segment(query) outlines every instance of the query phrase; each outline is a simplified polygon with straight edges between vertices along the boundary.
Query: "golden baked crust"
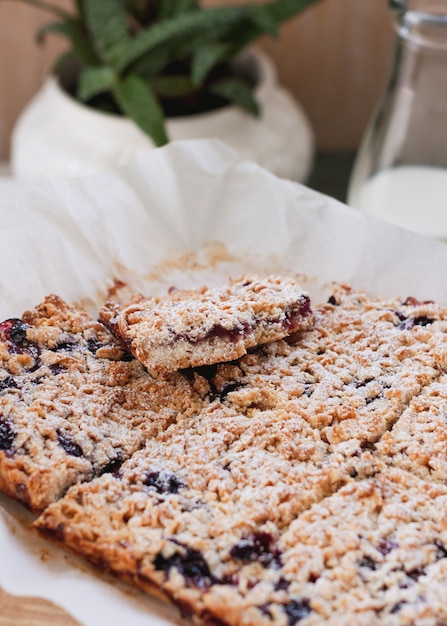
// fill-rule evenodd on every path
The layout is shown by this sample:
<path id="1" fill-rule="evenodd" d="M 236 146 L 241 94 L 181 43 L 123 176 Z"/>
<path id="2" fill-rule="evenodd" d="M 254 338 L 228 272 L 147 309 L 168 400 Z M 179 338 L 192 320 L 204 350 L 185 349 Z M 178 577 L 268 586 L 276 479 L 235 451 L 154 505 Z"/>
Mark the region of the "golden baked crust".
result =
<path id="1" fill-rule="evenodd" d="M 447 398 L 443 388 L 447 349 L 447 308 L 411 299 L 384 301 L 341 287 L 315 314 L 315 327 L 294 337 L 264 345 L 235 362 L 199 368 L 185 372 L 199 389 L 207 389 L 209 402 L 184 416 L 180 414 L 165 428 L 156 433 L 116 471 L 70 488 L 65 497 L 48 507 L 36 522 L 36 528 L 144 590 L 158 589 L 197 623 L 206 625 L 345 626 L 437 626 L 447 621 L 443 600 L 447 587 L 447 493 L 441 474 L 422 469 L 417 477 L 410 475 L 413 465 L 404 464 L 405 449 L 395 456 L 388 438 L 403 428 L 416 447 L 422 445 L 411 418 L 417 407 L 432 406 L 419 412 L 428 423 L 431 411 L 447 411 Z M 430 454 L 432 440 L 424 439 L 426 454 Z M 444 430 L 439 419 L 436 437 Z"/>
<path id="2" fill-rule="evenodd" d="M 309 297 L 292 279 L 273 276 L 263 279 L 245 276 L 223 288 L 174 291 L 162 297 L 146 299 L 137 296 L 132 303 L 119 307 L 113 304 L 106 305 L 100 312 L 100 318 L 111 330 L 150 371 L 156 373 L 166 373 L 186 368 L 232 361 L 246 354 L 247 350 L 256 346 L 281 339 L 295 332 L 309 329 L 313 323 Z"/>
<path id="3" fill-rule="evenodd" d="M 202 396 L 206 397 L 206 390 L 195 390 L 193 383 L 176 375 L 161 381 L 154 381 L 139 363 L 123 350 L 107 329 L 54 296 L 50 296 L 33 311 L 26 312 L 21 319 L 8 320 L 0 325 L 0 489 L 38 512 L 62 495 L 70 485 L 108 471 L 114 471 L 149 438 L 175 420 L 178 412 L 187 415 L 202 405 Z"/>

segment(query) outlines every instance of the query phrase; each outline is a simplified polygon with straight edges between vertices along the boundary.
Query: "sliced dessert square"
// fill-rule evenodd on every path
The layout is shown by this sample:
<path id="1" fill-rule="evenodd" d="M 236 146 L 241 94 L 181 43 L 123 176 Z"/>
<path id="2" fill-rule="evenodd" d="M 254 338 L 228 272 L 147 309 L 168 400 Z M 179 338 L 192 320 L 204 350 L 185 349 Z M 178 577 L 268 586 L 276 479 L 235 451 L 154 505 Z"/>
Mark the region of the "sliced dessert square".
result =
<path id="1" fill-rule="evenodd" d="M 409 406 L 396 423 L 390 432 L 386 432 L 376 446 L 377 452 L 382 460 L 389 465 L 402 468 L 426 480 L 447 484 L 447 375 L 443 376 L 423 390 L 421 394 L 412 400 Z"/>
<path id="2" fill-rule="evenodd" d="M 0 490 L 21 501 L 33 510 L 39 511 L 62 495 L 71 484 L 105 472 L 115 471 L 125 459 L 144 445 L 145 440 L 164 428 L 180 414 L 189 414 L 202 405 L 201 393 L 205 398 L 207 391 L 194 390 L 194 383 L 179 375 L 155 382 L 138 362 L 123 350 L 119 343 L 102 324 L 93 321 L 84 313 L 77 311 L 55 296 L 50 296 L 33 311 L 26 312 L 21 319 L 11 319 L 0 324 Z"/>
<path id="3" fill-rule="evenodd" d="M 309 607 L 309 616 L 300 623 L 306 626 L 312 624 L 358 624 L 376 626 L 398 626 L 416 624 L 435 626 L 447 621 L 445 594 L 447 583 L 447 487 L 440 485 L 430 484 L 402 470 L 377 466 L 378 473 L 373 477 L 346 485 L 340 491 L 303 513 L 280 538 L 278 545 L 282 555 L 282 576 L 289 595 Z M 274 619 L 278 613 L 277 604 L 267 608 Z"/>
<path id="4" fill-rule="evenodd" d="M 165 373 L 181 369 L 235 360 L 245 354 L 247 350 L 258 345 L 278 340 L 296 332 L 309 329 L 313 323 L 309 297 L 292 279 L 271 276 L 264 279 L 244 277 L 222 288 L 204 288 L 197 290 L 173 291 L 165 296 L 149 298 L 138 297 L 130 304 L 120 307 L 113 304 L 106 305 L 100 312 L 100 318 L 124 344 L 152 373 Z"/>
<path id="5" fill-rule="evenodd" d="M 447 361 L 447 308 L 430 304 L 429 317 L 422 305 L 372 299 L 363 294 L 340 288 L 328 304 L 315 308 L 314 327 L 299 337 L 299 341 L 288 339 L 264 346 L 235 363 L 218 365 L 208 376 L 212 387 L 225 404 L 248 415 L 267 407 L 285 410 L 291 414 L 298 414 L 320 431 L 322 439 L 335 446 L 351 442 L 354 447 L 376 441 L 394 424 L 413 397 L 442 374 Z"/>

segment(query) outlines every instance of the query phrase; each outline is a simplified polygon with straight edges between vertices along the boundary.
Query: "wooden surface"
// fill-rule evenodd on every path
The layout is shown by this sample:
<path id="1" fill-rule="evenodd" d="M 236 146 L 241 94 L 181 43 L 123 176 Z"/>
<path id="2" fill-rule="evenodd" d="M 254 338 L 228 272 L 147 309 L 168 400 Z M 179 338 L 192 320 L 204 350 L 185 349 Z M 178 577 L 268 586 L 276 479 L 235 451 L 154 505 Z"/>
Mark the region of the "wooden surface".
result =
<path id="1" fill-rule="evenodd" d="M 298 16 L 282 28 L 279 40 L 263 42 L 264 47 L 270 51 L 277 63 L 281 80 L 303 104 L 315 129 L 319 147 L 326 150 L 352 149 L 357 146 L 371 111 L 384 85 L 394 35 L 390 23 L 386 0 L 322 0 L 322 2 Z M 0 0 L 0 159 L 7 154 L 11 130 L 19 113 L 38 88 L 61 45 L 59 38 L 50 37 L 44 47 L 39 48 L 34 42 L 33 32 L 47 19 L 41 12 L 12 0 Z M 55 4 L 70 6 L 70 0 L 52 0 Z M 208 0 L 208 4 L 228 4 L 223 0 Z"/>
<path id="2" fill-rule="evenodd" d="M 9 595 L 0 589 L 0 626 L 77 626 L 77 622 L 74 620 L 62 610 L 48 602 L 38 599 L 17 597 Z"/>

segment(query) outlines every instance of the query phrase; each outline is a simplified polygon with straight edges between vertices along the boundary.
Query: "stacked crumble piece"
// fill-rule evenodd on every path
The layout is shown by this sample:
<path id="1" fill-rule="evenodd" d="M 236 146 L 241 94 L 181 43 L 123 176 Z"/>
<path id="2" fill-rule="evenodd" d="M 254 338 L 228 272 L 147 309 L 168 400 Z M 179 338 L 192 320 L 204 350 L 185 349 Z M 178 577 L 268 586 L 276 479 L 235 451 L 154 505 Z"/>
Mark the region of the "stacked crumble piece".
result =
<path id="1" fill-rule="evenodd" d="M 0 381 L 0 487 L 42 513 L 35 523 L 38 529 L 143 590 L 169 599 L 198 624 L 240 626 L 263 625 L 447 625 L 447 611 L 442 601 L 447 590 L 447 375 L 447 308 L 414 300 L 384 302 L 340 287 L 311 317 L 307 296 L 296 290 L 291 300 L 282 296 L 293 294 L 293 284 L 280 279 L 256 280 L 239 280 L 217 296 L 204 289 L 196 295 L 204 309 L 243 288 L 250 317 L 221 323 L 215 316 L 200 329 L 189 319 L 194 293 L 176 292 L 163 301 L 162 322 L 146 328 L 158 301 L 139 298 L 122 308 L 107 305 L 100 316 L 110 330 L 52 298 L 20 320 L 3 324 L 3 377 Z M 51 464 L 62 467 L 64 479 L 36 505 L 30 496 L 32 479 Z M 216 362 L 223 349 L 228 355 L 243 337 L 255 335 L 262 326 L 254 350 L 231 362 Z M 138 356 L 157 377 L 151 376 L 126 350 Z M 189 368 L 173 374 L 175 357 Z M 157 343 L 164 348 L 151 360 L 151 348 Z M 26 479 L 11 480 L 18 466 Z M 180 314 L 184 327 L 168 325 Z M 262 292 L 270 305 L 257 307 Z M 272 289 L 281 305 L 272 308 Z M 241 352 L 253 345 L 250 337 Z M 163 331 L 153 337 L 153 326 Z"/>

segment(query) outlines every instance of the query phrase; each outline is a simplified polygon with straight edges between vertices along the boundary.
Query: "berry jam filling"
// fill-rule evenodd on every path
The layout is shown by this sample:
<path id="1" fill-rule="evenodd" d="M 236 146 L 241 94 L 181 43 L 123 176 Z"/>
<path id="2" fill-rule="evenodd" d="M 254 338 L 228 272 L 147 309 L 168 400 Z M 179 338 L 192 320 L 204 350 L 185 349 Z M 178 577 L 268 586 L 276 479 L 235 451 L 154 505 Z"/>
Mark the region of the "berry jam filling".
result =
<path id="1" fill-rule="evenodd" d="M 57 375 L 61 373 L 67 369 L 65 367 L 61 365 L 56 363 L 57 364 L 51 364 L 49 367 L 53 375 Z"/>
<path id="2" fill-rule="evenodd" d="M 305 618 L 310 614 L 312 610 L 310 606 L 310 601 L 306 598 L 296 600 L 291 600 L 288 604 L 283 607 L 288 619 L 288 626 L 293 626 Z"/>
<path id="3" fill-rule="evenodd" d="M 18 389 L 18 386 L 14 379 L 10 376 L 0 381 L 0 392 L 5 390 L 8 389 Z"/>
<path id="4" fill-rule="evenodd" d="M 212 327 L 209 332 L 204 335 L 197 337 L 192 337 L 187 334 L 175 334 L 175 340 L 184 340 L 191 344 L 197 344 L 210 339 L 217 338 L 229 342 L 233 342 L 235 343 L 251 332 L 251 325 L 244 323 L 232 328 L 226 328 L 220 324 L 217 324 Z"/>
<path id="5" fill-rule="evenodd" d="M 256 561 L 260 562 L 263 566 L 267 566 L 273 563 L 280 565 L 281 559 L 281 555 L 277 547 L 275 546 L 273 537 L 268 533 L 259 532 L 254 534 L 248 539 L 243 539 L 230 549 L 230 555 L 235 558 L 247 563 Z"/>
<path id="6" fill-rule="evenodd" d="M 285 311 L 286 318 L 282 324 L 285 329 L 289 332 L 292 333 L 297 330 L 299 330 L 303 320 L 303 318 L 309 317 L 313 314 L 309 297 L 303 296 L 298 304 Z"/>
<path id="7" fill-rule="evenodd" d="M 73 351 L 78 345 L 77 341 L 73 338 L 69 338 L 64 341 L 59 342 L 53 350 L 54 351 L 61 351 L 63 350 L 69 352 Z"/>
<path id="8" fill-rule="evenodd" d="M 72 436 L 65 432 L 57 431 L 57 436 L 59 445 L 61 446 L 68 455 L 76 457 L 82 457 L 83 453 L 82 448 L 73 440 Z"/>
<path id="9" fill-rule="evenodd" d="M 434 542 L 437 549 L 436 552 L 435 557 L 436 561 L 440 560 L 447 557 L 447 548 L 445 547 L 441 541 L 437 540 Z"/>
<path id="10" fill-rule="evenodd" d="M 214 325 L 206 334 L 198 337 L 192 337 L 187 334 L 179 334 L 173 333 L 176 340 L 180 339 L 192 344 L 195 344 L 215 338 L 221 339 L 228 342 L 236 342 L 251 334 L 256 327 L 262 324 L 264 326 L 277 324 L 281 324 L 285 330 L 289 333 L 299 330 L 303 319 L 312 315 L 312 311 L 309 298 L 306 296 L 301 298 L 300 302 L 284 312 L 285 318 L 272 319 L 267 322 L 261 319 L 255 319 L 251 325 L 246 322 L 242 322 L 231 328 L 227 328 L 219 324 Z"/>
<path id="11" fill-rule="evenodd" d="M 280 577 L 278 581 L 275 583 L 274 587 L 275 591 L 283 590 L 287 590 L 289 588 L 290 584 L 290 582 L 285 579 L 286 578 Z"/>
<path id="12" fill-rule="evenodd" d="M 154 561 L 154 566 L 157 571 L 164 571 L 168 575 L 170 569 L 175 568 L 186 580 L 189 584 L 194 586 L 203 590 L 207 589 L 216 582 L 210 571 L 209 566 L 199 551 L 187 546 L 182 546 L 183 550 L 182 554 L 178 553 L 166 558 L 160 552 L 156 557 Z M 179 545 L 178 542 L 173 542 Z"/>
<path id="13" fill-rule="evenodd" d="M 417 581 L 419 578 L 420 577 L 426 574 L 425 569 L 421 568 L 418 568 L 407 573 L 407 576 L 411 579 L 415 581 Z"/>
<path id="14" fill-rule="evenodd" d="M 359 567 L 366 568 L 374 571 L 376 570 L 378 565 L 376 561 L 369 557 L 365 556 L 358 563 Z"/>
<path id="15" fill-rule="evenodd" d="M 407 603 L 404 601 L 400 601 L 390 609 L 390 614 L 395 614 L 399 612 L 403 607 Z"/>
<path id="16" fill-rule="evenodd" d="M 14 442 L 15 438 L 15 434 L 11 426 L 8 422 L 4 420 L 0 420 L 0 450 L 6 451 L 12 449 Z"/>
<path id="17" fill-rule="evenodd" d="M 117 473 L 123 463 L 125 459 L 121 450 L 117 450 L 115 458 L 109 461 L 107 465 L 102 469 L 101 473 L 104 474 L 108 473 L 115 474 Z"/>
<path id="18" fill-rule="evenodd" d="M 429 304 L 433 304 L 433 300 L 420 301 L 415 298 L 411 296 L 410 295 L 403 303 L 403 305 L 408 306 L 417 306 Z"/>
<path id="19" fill-rule="evenodd" d="M 377 547 L 377 550 L 384 556 L 385 556 L 394 550 L 398 548 L 398 543 L 390 539 L 382 539 L 379 543 Z"/>
<path id="20" fill-rule="evenodd" d="M 16 354 L 28 353 L 35 358 L 39 353 L 39 349 L 37 345 L 27 340 L 27 329 L 30 328 L 19 319 L 13 318 L 0 323 L 0 341 L 2 341 L 9 344 L 10 351 Z"/>
<path id="21" fill-rule="evenodd" d="M 400 322 L 397 326 L 399 330 L 410 330 L 416 326 L 426 326 L 434 323 L 435 319 L 429 317 L 424 315 L 413 317 L 407 317 L 402 313 L 398 311 L 394 311 Z"/>
<path id="22" fill-rule="evenodd" d="M 96 353 L 98 349 L 102 348 L 105 344 L 100 341 L 99 339 L 95 338 L 89 338 L 87 341 L 87 348 L 92 354 Z"/>
<path id="23" fill-rule="evenodd" d="M 180 489 L 187 486 L 172 472 L 166 470 L 164 471 L 148 471 L 143 478 L 143 484 L 150 488 L 155 489 L 156 492 L 160 494 L 177 494 Z"/>

